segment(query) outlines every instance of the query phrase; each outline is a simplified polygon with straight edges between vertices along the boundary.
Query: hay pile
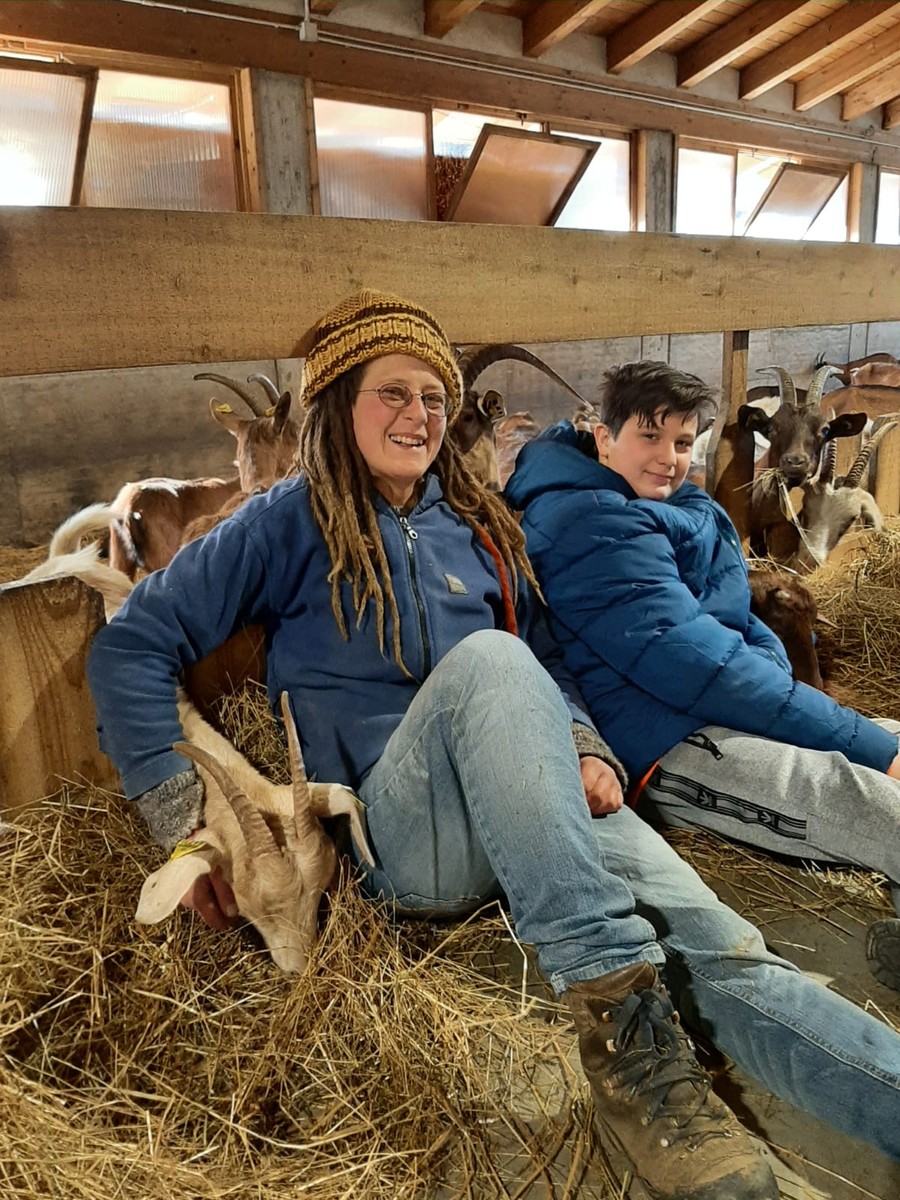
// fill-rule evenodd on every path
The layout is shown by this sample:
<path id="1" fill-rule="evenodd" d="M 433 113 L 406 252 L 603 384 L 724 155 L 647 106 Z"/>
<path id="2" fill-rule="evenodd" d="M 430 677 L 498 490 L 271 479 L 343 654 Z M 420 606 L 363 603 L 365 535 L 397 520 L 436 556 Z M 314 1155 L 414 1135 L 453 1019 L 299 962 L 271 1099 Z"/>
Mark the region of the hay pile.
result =
<path id="1" fill-rule="evenodd" d="M 900 517 L 887 518 L 882 532 L 868 535 L 861 550 L 835 565 L 827 564 L 806 580 L 816 599 L 821 614 L 838 628 L 817 627 L 820 644 L 820 659 L 824 660 L 829 691 L 840 701 L 871 717 L 885 717 L 900 721 Z"/>
<path id="2" fill-rule="evenodd" d="M 47 557 L 47 545 L 37 547 L 23 548 L 4 546 L 0 546 L 0 584 L 12 582 L 21 578 Z"/>
<path id="3" fill-rule="evenodd" d="M 430 1194 L 477 1196 L 475 1181 L 493 1180 L 489 1194 L 505 1195 L 499 1182 L 514 1158 L 516 1183 L 549 1175 L 564 1142 L 567 1157 L 557 1195 L 575 1194 L 592 1149 L 582 1102 L 585 1087 L 568 1062 L 574 1038 L 552 1002 L 531 999 L 523 1012 L 518 986 L 482 974 L 505 928 L 497 915 L 455 926 L 392 926 L 347 883 L 334 900 L 310 973 L 298 980 L 281 975 L 248 929 L 218 936 L 184 913 L 148 930 L 133 924 L 137 882 L 159 859 L 124 803 L 97 790 L 69 786 L 0 837 L 4 866 L 0 914 L 0 1195 L 93 1200 L 102 1195 L 150 1200 L 373 1197 L 422 1197 Z"/>

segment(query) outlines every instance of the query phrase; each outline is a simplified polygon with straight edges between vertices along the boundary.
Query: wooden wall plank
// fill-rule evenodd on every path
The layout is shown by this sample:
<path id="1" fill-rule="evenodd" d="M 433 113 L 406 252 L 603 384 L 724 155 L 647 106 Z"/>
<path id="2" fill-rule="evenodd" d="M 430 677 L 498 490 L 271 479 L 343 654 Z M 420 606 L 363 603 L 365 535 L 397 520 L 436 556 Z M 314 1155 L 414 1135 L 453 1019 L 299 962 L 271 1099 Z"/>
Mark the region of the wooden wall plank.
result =
<path id="1" fill-rule="evenodd" d="M 0 294 L 3 300 L 0 376 L 116 367 L 297 356 L 311 323 L 341 298 L 365 286 L 392 290 L 426 305 L 443 320 L 453 341 L 563 341 L 605 337 L 888 320 L 900 313 L 900 248 L 638 234 L 614 234 L 535 228 L 368 221 L 313 217 L 82 209 L 8 209 L 0 211 Z"/>
<path id="2" fill-rule="evenodd" d="M 86 778 L 101 786 L 115 787 L 117 778 L 109 760 L 99 751 L 95 730 L 95 713 L 85 677 L 86 657 L 94 634 L 104 620 L 100 596 L 75 579 L 0 588 L 0 644 L 3 653 L 0 674 L 0 812 L 31 803 L 57 790 L 60 779 Z"/>

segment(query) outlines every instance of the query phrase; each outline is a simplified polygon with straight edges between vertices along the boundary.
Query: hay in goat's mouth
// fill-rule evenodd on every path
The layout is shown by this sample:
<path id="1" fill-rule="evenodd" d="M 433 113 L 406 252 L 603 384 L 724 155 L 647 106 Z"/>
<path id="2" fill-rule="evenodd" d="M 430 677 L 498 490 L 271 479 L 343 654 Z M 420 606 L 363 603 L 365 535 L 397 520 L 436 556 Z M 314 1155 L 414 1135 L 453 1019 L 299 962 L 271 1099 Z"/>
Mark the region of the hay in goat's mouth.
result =
<path id="1" fill-rule="evenodd" d="M 592 1154 L 582 1079 L 570 1061 L 574 1035 L 553 1001 L 537 997 L 522 1006 L 518 985 L 482 973 L 505 929 L 497 912 L 457 925 L 393 925 L 347 881 L 335 894 L 309 970 L 302 978 L 282 975 L 248 929 L 217 935 L 183 911 L 157 927 L 137 927 L 132 920 L 139 882 L 159 859 L 123 802 L 93 789 L 69 785 L 2 836 L 6 880 L 0 900 L 0 1190 L 4 1197 L 187 1199 L 422 1197 L 453 1180 L 452 1195 L 475 1195 L 475 1180 L 501 1179 L 514 1157 L 510 1196 L 526 1177 L 547 1177 L 564 1141 L 573 1194 Z"/>

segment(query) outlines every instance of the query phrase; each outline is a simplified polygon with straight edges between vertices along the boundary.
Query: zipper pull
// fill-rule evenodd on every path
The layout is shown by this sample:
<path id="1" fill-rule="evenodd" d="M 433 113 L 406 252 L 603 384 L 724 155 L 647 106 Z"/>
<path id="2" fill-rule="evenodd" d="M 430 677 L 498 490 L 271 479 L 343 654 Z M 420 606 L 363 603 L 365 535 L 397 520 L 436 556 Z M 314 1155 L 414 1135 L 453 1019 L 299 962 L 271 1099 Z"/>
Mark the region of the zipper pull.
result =
<path id="1" fill-rule="evenodd" d="M 401 514 L 399 518 L 400 523 L 406 535 L 413 541 L 417 540 L 419 535 L 415 529 L 410 524 L 406 516 Z"/>

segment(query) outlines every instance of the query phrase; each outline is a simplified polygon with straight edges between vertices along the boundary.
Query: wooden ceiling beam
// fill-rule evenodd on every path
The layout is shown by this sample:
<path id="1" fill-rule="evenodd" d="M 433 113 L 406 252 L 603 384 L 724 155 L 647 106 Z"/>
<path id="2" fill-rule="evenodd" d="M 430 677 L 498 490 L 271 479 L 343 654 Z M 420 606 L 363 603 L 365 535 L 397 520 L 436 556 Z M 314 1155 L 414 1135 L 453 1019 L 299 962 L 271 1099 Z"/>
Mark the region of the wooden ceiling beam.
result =
<path id="1" fill-rule="evenodd" d="M 757 0 L 737 16 L 677 56 L 677 83 L 683 87 L 691 87 L 728 65 L 738 56 L 753 48 L 773 33 L 785 21 L 796 18 L 810 3 L 797 3 L 793 0 Z"/>
<path id="2" fill-rule="evenodd" d="M 651 3 L 634 18 L 610 33 L 606 40 L 606 52 L 607 72 L 618 73 L 632 66 L 663 46 L 712 10 L 718 7 L 720 0 L 692 0 L 684 3 Z"/>
<path id="3" fill-rule="evenodd" d="M 888 69 L 854 87 L 844 94 L 842 116 L 845 121 L 850 121 L 876 108 L 900 95 L 900 64 Z"/>
<path id="4" fill-rule="evenodd" d="M 318 16 L 328 16 L 336 7 L 340 0 L 311 0 L 310 7 L 310 12 L 313 17 Z"/>
<path id="5" fill-rule="evenodd" d="M 892 130 L 900 126 L 900 97 L 890 101 L 884 105 L 882 128 L 886 131 Z"/>
<path id="6" fill-rule="evenodd" d="M 424 21 L 424 31 L 427 36 L 438 38 L 442 38 L 454 28 L 463 18 L 480 6 L 482 0 L 425 0 Z"/>
<path id="7" fill-rule="evenodd" d="M 871 37 L 836 61 L 825 66 L 795 85 L 794 108 L 803 112 L 840 92 L 848 90 L 872 75 L 884 70 L 900 60 L 900 24 Z"/>
<path id="8" fill-rule="evenodd" d="M 853 36 L 865 32 L 875 23 L 890 15 L 900 13 L 900 3 L 883 0 L 854 0 L 831 15 L 740 70 L 739 98 L 747 100 L 756 98 L 797 73 L 813 66 L 821 57 L 837 48 Z"/>
<path id="9" fill-rule="evenodd" d="M 530 57 L 538 57 L 569 35 L 576 31 L 601 10 L 609 5 L 613 0 L 547 0 L 536 5 L 523 22 L 523 53 Z"/>

